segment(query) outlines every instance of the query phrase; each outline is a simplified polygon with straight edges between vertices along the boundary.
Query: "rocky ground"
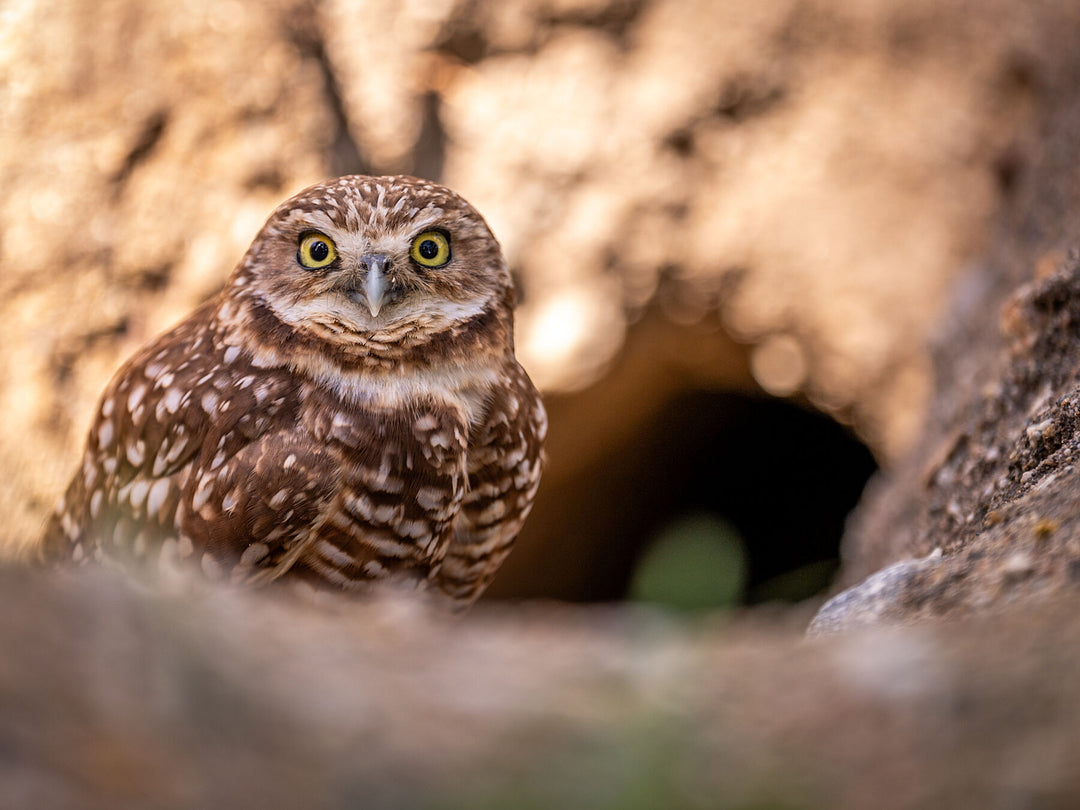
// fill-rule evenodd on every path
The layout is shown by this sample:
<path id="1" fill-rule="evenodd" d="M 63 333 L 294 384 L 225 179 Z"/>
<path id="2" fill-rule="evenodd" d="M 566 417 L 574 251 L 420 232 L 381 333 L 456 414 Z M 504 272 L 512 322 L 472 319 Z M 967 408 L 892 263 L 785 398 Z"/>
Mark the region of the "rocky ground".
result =
<path id="1" fill-rule="evenodd" d="M 489 217 L 522 284 L 518 352 L 552 403 L 551 466 L 538 509 L 496 590 L 569 595 L 612 539 L 591 530 L 628 498 L 605 482 L 674 398 L 704 389 L 784 396 L 851 426 L 885 465 L 848 523 L 839 593 L 810 623 L 813 606 L 688 619 L 640 609 L 491 603 L 453 624 L 406 602 L 314 608 L 251 593 L 151 594 L 104 572 L 49 576 L 11 563 L 0 572 L 0 805 L 20 807 L 386 806 L 407 807 L 1073 807 L 1080 799 L 1076 764 L 1079 534 L 1076 458 L 1080 458 L 1080 176 L 1077 169 L 1080 5 L 1070 2 L 680 2 L 676 0 L 192 3 L 10 1 L 0 7 L 0 459 L 4 557 L 32 548 L 39 522 L 72 468 L 94 398 L 122 357 L 216 289 L 271 207 L 294 190 L 331 173 L 405 171 L 436 177 L 459 189 Z"/>

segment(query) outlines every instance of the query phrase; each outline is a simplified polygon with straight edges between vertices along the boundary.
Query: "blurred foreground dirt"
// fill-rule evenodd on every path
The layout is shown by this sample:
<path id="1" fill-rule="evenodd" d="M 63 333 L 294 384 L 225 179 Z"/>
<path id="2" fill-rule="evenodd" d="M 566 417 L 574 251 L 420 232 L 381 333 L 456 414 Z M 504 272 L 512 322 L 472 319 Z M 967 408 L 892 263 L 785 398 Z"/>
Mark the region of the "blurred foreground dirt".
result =
<path id="1" fill-rule="evenodd" d="M 316 610 L 259 594 L 206 592 L 196 600 L 140 592 L 99 570 L 64 579 L 0 569 L 0 806 L 15 808 L 219 807 L 304 808 L 773 808 L 850 810 L 932 807 L 973 808 L 1072 807 L 1080 791 L 1075 755 L 1080 739 L 1080 606 L 1075 599 L 952 623 L 858 633 L 810 642 L 763 622 L 680 624 L 651 613 L 534 607 L 473 614 L 454 624 L 424 615 L 414 602 L 343 606 L 337 611 Z"/>

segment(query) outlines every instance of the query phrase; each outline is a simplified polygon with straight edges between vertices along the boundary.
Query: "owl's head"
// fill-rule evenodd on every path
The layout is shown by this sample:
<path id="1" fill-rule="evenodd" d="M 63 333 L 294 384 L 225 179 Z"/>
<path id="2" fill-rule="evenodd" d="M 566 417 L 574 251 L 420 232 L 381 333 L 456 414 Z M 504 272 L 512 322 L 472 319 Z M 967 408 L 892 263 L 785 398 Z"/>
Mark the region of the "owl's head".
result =
<path id="1" fill-rule="evenodd" d="M 480 214 L 455 192 L 433 183 L 406 176 L 376 177 L 350 175 L 308 188 L 281 205 L 269 218 L 234 275 L 231 286 L 247 295 L 255 295 L 282 323 L 332 342 L 347 342 L 361 336 L 438 334 L 474 320 L 495 309 L 507 309 L 512 297 L 511 276 L 496 240 Z"/>

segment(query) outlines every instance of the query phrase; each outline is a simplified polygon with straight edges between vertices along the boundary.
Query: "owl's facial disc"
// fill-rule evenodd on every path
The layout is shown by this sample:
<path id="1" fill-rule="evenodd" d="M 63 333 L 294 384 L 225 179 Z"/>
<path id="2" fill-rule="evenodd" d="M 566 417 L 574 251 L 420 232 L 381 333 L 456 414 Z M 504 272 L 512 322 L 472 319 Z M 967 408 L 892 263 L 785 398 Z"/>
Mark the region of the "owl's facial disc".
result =
<path id="1" fill-rule="evenodd" d="M 311 330 L 330 341 L 352 342 L 353 335 L 396 334 L 407 328 L 413 340 L 422 340 L 477 317 L 499 296 L 504 268 L 497 247 L 486 228 L 457 213 L 430 206 L 415 211 L 396 204 L 377 216 L 371 212 L 334 209 L 336 216 L 307 208 L 291 208 L 277 231 L 280 239 L 274 243 L 278 271 L 268 278 L 266 299 L 285 323 Z"/>
<path id="2" fill-rule="evenodd" d="M 488 300 L 486 293 L 481 300 L 456 300 L 445 293 L 458 287 L 458 275 L 451 267 L 454 262 L 449 231 L 437 225 L 428 224 L 390 234 L 325 227 L 318 231 L 301 231 L 298 265 L 324 279 L 313 286 L 314 298 L 303 308 L 307 315 L 320 319 L 319 308 L 326 307 L 325 313 L 340 320 L 342 316 L 359 331 L 381 330 L 408 321 L 422 329 L 441 329 L 447 325 L 475 315 Z M 340 307 L 346 301 L 351 305 L 347 315 Z"/>

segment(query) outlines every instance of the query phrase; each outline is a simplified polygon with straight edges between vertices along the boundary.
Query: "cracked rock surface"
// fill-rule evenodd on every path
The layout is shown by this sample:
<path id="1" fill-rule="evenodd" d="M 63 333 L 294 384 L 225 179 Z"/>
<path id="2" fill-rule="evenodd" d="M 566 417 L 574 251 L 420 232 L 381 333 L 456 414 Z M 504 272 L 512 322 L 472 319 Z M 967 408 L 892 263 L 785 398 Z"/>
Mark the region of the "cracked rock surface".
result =
<path id="1" fill-rule="evenodd" d="M 999 229 L 986 259 L 959 284 L 951 309 L 941 325 L 934 352 L 937 369 L 934 401 L 919 443 L 907 457 L 871 485 L 845 536 L 844 582 L 852 585 L 886 565 L 936 553 L 935 564 L 917 567 L 906 586 L 894 588 L 887 612 L 900 620 L 980 610 L 1027 597 L 1053 598 L 1073 591 L 1080 580 L 1080 508 L 1077 462 L 1080 457 L 1080 221 L 1080 182 L 1069 153 L 1080 134 L 1080 117 L 1073 102 L 1080 64 L 1067 58 L 1049 79 L 1048 96 L 1057 100 L 1043 111 L 1034 159 L 1011 202 L 1001 212 Z M 856 609 L 850 620 L 862 621 Z"/>

